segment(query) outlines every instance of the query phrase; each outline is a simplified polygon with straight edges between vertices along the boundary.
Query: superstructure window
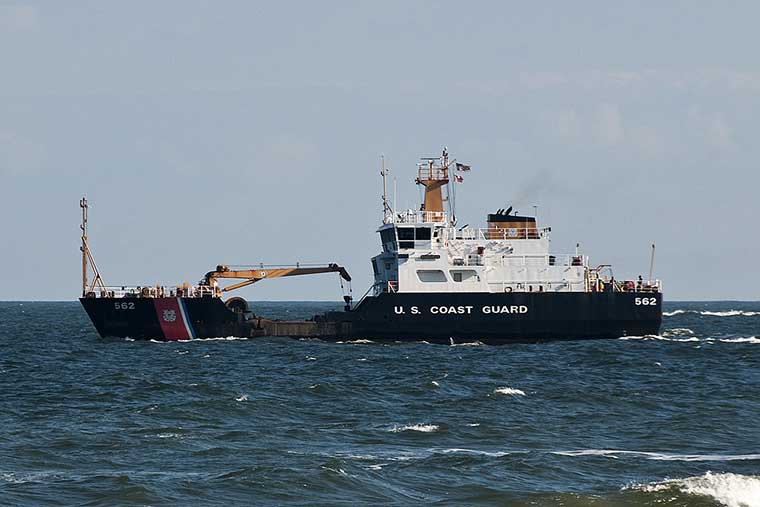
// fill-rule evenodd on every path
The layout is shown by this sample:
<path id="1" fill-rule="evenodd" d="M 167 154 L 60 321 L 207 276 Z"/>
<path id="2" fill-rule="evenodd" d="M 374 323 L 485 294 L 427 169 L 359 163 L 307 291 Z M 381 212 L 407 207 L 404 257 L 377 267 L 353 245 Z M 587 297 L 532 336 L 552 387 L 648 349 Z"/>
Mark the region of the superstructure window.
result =
<path id="1" fill-rule="evenodd" d="M 426 283 L 433 282 L 446 282 L 447 280 L 445 273 L 441 270 L 418 270 L 417 273 L 418 279 L 422 282 Z"/>
<path id="2" fill-rule="evenodd" d="M 416 239 L 419 240 L 427 241 L 431 239 L 431 229 L 428 227 L 421 227 L 416 229 Z"/>
<path id="3" fill-rule="evenodd" d="M 397 229 L 398 233 L 398 237 L 399 241 L 405 241 L 414 240 L 415 232 L 414 228 L 410 227 L 400 227 Z"/>
<path id="4" fill-rule="evenodd" d="M 452 278 L 454 282 L 474 282 L 478 281 L 478 276 L 476 270 L 453 270 L 450 271 Z"/>

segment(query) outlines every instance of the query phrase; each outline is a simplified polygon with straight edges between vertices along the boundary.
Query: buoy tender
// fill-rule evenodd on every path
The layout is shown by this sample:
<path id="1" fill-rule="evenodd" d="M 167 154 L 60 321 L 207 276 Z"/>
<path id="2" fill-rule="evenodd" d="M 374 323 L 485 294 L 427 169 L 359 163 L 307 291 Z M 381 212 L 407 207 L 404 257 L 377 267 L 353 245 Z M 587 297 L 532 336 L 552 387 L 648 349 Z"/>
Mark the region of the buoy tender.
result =
<path id="1" fill-rule="evenodd" d="M 353 302 L 348 271 L 338 264 L 279 266 L 257 265 L 241 266 L 219 265 L 194 285 L 185 283 L 172 287 L 108 287 L 103 281 L 90 250 L 87 234 L 87 200 L 82 198 L 82 292 L 81 303 L 101 336 L 139 339 L 184 340 L 194 338 L 284 336 L 345 340 L 358 339 L 407 341 L 508 343 L 512 342 L 603 338 L 658 334 L 662 319 L 662 283 L 653 278 L 654 244 L 648 280 L 616 280 L 609 264 L 593 266 L 577 245 L 574 253 L 561 255 L 549 252 L 550 227 L 538 228 L 536 216 L 516 213 L 511 205 L 488 214 L 485 228 L 458 226 L 454 206 L 455 187 L 462 183 L 471 166 L 450 159 L 445 148 L 441 156 L 422 159 L 414 182 L 424 188 L 424 199 L 419 209 L 397 210 L 387 198 L 387 168 L 381 162 L 383 218 L 378 229 L 382 251 L 371 259 L 375 282 L 358 302 Z M 222 298 L 229 292 L 266 279 L 337 272 L 344 292 L 344 309 L 317 315 L 306 321 L 273 320 L 255 314 L 241 297 Z"/>

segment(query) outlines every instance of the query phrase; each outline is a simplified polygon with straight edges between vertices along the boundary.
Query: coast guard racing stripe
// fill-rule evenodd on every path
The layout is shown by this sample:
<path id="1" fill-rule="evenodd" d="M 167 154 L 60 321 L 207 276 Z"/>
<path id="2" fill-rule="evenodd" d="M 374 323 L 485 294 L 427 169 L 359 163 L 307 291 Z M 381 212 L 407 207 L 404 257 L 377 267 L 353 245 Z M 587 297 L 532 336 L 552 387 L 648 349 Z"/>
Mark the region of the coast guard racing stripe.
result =
<path id="1" fill-rule="evenodd" d="M 181 298 L 155 298 L 154 302 L 159 322 L 165 339 L 169 341 L 184 340 L 191 339 L 195 337 L 189 317 L 184 302 Z"/>

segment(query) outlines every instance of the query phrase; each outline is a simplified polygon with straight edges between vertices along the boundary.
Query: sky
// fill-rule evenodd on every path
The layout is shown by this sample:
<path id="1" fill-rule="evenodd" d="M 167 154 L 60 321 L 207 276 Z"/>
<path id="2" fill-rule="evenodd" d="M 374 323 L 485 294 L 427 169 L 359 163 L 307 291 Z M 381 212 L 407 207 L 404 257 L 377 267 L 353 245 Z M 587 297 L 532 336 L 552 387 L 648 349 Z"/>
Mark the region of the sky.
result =
<path id="1" fill-rule="evenodd" d="M 459 223 L 484 226 L 487 213 L 511 205 L 525 213 L 538 206 L 539 222 L 553 229 L 552 248 L 558 254 L 573 252 L 577 241 L 594 264 L 614 264 L 616 279 L 648 274 L 651 243 L 656 244 L 655 276 L 663 280 L 666 300 L 760 299 L 760 271 L 752 264 L 759 256 L 760 70 L 757 2 L 594 2 L 378 2 L 38 1 L 0 0 L 0 126 L 1 300 L 74 300 L 81 291 L 78 201 L 85 194 L 90 202 L 90 245 L 107 285 L 195 282 L 218 264 L 340 263 L 352 274 L 356 299 L 372 284 L 371 257 L 381 249 L 376 231 L 381 219 L 379 156 L 384 155 L 398 189 L 398 208 L 419 207 L 420 193 L 413 181 L 419 157 L 438 155 L 443 147 L 473 168 L 456 190 Z M 337 300 L 342 296 L 336 274 L 264 281 L 240 292 L 250 300 Z"/>

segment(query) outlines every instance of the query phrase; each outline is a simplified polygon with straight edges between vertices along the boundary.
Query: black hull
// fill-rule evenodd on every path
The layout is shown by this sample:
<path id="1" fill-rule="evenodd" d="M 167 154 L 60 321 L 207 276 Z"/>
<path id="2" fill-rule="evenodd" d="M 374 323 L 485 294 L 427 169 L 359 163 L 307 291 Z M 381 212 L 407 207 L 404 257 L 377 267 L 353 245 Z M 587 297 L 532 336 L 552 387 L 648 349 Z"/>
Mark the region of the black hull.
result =
<path id="1" fill-rule="evenodd" d="M 318 337 L 326 339 L 362 339 L 400 341 L 463 342 L 478 341 L 495 344 L 517 342 L 610 338 L 658 334 L 662 319 L 662 294 L 642 292 L 609 292 L 597 293 L 387 293 L 364 299 L 354 310 L 346 312 L 328 312 L 309 321 L 295 323 L 245 317 L 230 310 L 218 298 L 84 298 L 80 300 L 101 336 L 141 339 L 175 340 L 232 336 L 241 337 L 269 336 Z"/>
<path id="2" fill-rule="evenodd" d="M 603 293 L 446 293 L 430 294 L 408 293 L 384 293 L 377 297 L 365 299 L 355 311 L 345 314 L 334 312 L 325 316 L 329 319 L 351 318 L 353 336 L 360 338 L 394 340 L 424 340 L 437 342 L 464 341 L 480 341 L 486 343 L 498 343 L 551 340 L 570 340 L 651 335 L 658 334 L 662 319 L 662 295 L 654 293 Z"/>

